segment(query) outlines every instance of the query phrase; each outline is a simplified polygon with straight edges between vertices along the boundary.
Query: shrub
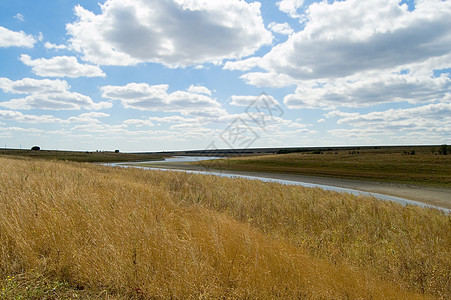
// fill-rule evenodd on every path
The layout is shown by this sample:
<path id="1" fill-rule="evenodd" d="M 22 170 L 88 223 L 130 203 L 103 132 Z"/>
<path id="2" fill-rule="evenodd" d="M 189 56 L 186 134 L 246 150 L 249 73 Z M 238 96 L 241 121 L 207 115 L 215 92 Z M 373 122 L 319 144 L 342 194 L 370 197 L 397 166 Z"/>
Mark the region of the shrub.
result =
<path id="1" fill-rule="evenodd" d="M 445 155 L 449 154 L 448 153 L 448 148 L 447 144 L 444 144 L 440 146 L 440 148 L 439 153 Z"/>

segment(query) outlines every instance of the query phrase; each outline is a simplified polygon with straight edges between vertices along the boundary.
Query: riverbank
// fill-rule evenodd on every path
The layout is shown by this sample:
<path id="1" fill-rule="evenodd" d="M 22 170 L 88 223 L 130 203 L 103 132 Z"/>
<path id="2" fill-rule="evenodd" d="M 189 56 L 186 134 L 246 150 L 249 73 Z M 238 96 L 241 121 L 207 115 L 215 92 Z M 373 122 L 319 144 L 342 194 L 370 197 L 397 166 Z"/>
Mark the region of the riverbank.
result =
<path id="1" fill-rule="evenodd" d="M 234 157 L 229 159 L 201 163 L 205 166 L 209 165 L 213 168 L 227 170 L 261 172 L 327 177 L 393 183 L 438 188 L 444 188 L 451 189 L 451 155 L 436 155 L 430 152 L 420 151 L 407 152 L 403 151 L 384 151 L 378 150 L 326 152 L 322 154 L 306 153 L 298 153 L 244 157 Z"/>
<path id="2" fill-rule="evenodd" d="M 195 171 L 210 171 L 219 172 L 226 174 L 244 176 L 250 176 L 307 183 L 313 184 L 324 185 L 356 190 L 371 193 L 376 193 L 398 197 L 442 208 L 451 209 L 451 189 L 447 188 L 430 187 L 408 184 L 373 181 L 366 180 L 346 179 L 331 177 L 316 176 L 293 174 L 288 174 L 268 172 L 259 172 L 231 170 L 220 170 L 208 169 L 202 165 L 194 165 L 188 162 L 147 162 L 138 164 L 139 166 L 151 168 L 171 169 Z"/>

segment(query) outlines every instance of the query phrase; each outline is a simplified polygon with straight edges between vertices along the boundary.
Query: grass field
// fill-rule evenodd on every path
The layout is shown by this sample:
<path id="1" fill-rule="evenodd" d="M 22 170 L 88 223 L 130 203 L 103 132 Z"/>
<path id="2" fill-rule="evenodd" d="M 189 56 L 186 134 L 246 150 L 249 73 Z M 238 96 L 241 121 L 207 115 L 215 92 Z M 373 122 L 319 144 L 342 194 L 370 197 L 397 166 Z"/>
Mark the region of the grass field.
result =
<path id="1" fill-rule="evenodd" d="M 280 154 L 272 155 L 232 158 L 220 162 L 216 161 L 200 163 L 216 168 L 245 171 L 285 173 L 309 175 L 389 182 L 394 182 L 426 186 L 445 187 L 451 187 L 451 155 L 438 155 L 433 153 L 430 147 L 421 148 L 415 147 L 415 155 L 410 155 L 411 151 L 400 149 L 383 149 L 352 151 L 345 151 L 323 152 L 322 154 L 302 153 Z"/>
<path id="2" fill-rule="evenodd" d="M 44 150 L 35 151 L 31 150 L 5 149 L 0 149 L 0 156 L 21 157 L 33 158 L 49 160 L 62 160 L 82 162 L 118 162 L 141 161 L 159 160 L 164 157 L 161 155 L 142 153 L 126 153 L 104 152 L 94 152 L 66 151 Z"/>
<path id="3" fill-rule="evenodd" d="M 292 299 L 297 298 L 320 299 L 380 299 L 451 298 L 451 217 L 437 210 L 399 205 L 374 199 L 313 189 L 238 179 L 231 179 L 185 173 L 113 168 L 80 163 L 0 158 L 0 299 L 48 299 L 83 298 L 127 299 L 208 298 Z"/>

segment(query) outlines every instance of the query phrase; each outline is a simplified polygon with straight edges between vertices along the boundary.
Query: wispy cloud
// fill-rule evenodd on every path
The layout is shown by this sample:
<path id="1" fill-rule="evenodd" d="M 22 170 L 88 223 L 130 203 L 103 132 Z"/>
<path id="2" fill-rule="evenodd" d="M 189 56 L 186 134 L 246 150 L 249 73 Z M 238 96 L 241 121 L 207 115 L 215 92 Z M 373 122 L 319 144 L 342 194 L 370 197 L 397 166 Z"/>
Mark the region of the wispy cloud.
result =
<path id="1" fill-rule="evenodd" d="M 13 17 L 17 20 L 23 22 L 25 22 L 25 19 L 23 15 L 19 13 L 18 13 Z"/>

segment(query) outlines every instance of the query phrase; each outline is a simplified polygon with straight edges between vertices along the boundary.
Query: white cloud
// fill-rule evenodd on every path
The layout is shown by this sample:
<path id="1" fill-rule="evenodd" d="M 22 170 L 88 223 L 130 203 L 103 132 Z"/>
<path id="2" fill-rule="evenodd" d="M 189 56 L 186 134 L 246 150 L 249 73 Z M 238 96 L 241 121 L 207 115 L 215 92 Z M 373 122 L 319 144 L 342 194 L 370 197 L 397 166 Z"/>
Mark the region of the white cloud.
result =
<path id="1" fill-rule="evenodd" d="M 188 89 L 187 91 L 190 93 L 203 94 L 211 96 L 212 94 L 212 93 L 207 87 L 201 86 L 197 86 L 191 85 Z"/>
<path id="2" fill-rule="evenodd" d="M 227 113 L 217 101 L 206 95 L 181 91 L 176 91 L 172 93 L 167 93 L 169 85 L 149 85 L 145 83 L 131 83 L 124 86 L 106 86 L 102 87 L 103 97 L 115 100 L 120 100 L 124 107 L 141 110 L 171 112 L 178 112 L 184 115 L 192 115 L 209 117 L 212 116 L 219 116 Z"/>
<path id="3" fill-rule="evenodd" d="M 199 120 L 198 116 L 194 118 L 192 117 L 189 118 L 177 115 L 171 115 L 173 116 L 163 117 L 149 117 L 148 120 L 150 121 L 166 123 L 197 123 Z"/>
<path id="4" fill-rule="evenodd" d="M 297 11 L 303 5 L 304 1 L 305 0 L 282 0 L 276 3 L 276 4 L 282 12 L 284 12 L 288 14 L 292 17 L 294 18 L 298 18 L 300 16 Z"/>
<path id="5" fill-rule="evenodd" d="M 362 138 L 376 138 L 378 135 L 382 137 L 392 136 L 396 139 L 400 139 L 412 143 L 426 143 L 435 140 L 436 143 L 449 138 L 449 134 L 451 131 L 451 103 L 439 103 L 410 108 L 391 109 L 384 111 L 371 112 L 366 114 L 356 113 L 347 113 L 339 111 L 333 111 L 326 114 L 325 118 L 337 118 L 337 124 L 341 124 L 351 126 L 351 129 L 340 129 L 330 130 L 329 133 L 343 137 Z"/>
<path id="6" fill-rule="evenodd" d="M 0 26 L 0 48 L 5 47 L 22 47 L 31 48 L 35 45 L 34 44 L 36 41 L 34 37 L 30 35 L 25 34 L 23 31 L 18 32 L 12 31 L 4 27 Z"/>
<path id="7" fill-rule="evenodd" d="M 33 135 L 40 134 L 44 133 L 44 130 L 42 130 L 34 128 L 23 128 L 15 126 L 10 126 L 12 127 L 0 127 L 0 133 L 1 133 L 5 134 L 2 136 L 7 137 L 15 136 L 15 133 L 23 133 L 29 135 Z"/>
<path id="8" fill-rule="evenodd" d="M 369 70 L 380 70 L 389 69 L 399 66 L 423 61 L 431 57 L 440 57 L 451 53 L 451 2 L 447 1 L 434 0 L 418 2 L 414 11 L 409 12 L 406 5 L 400 6 L 398 0 L 350 0 L 330 3 L 325 1 L 311 5 L 308 10 L 308 22 L 303 30 L 292 35 L 288 41 L 273 48 L 262 60 L 259 65 L 270 72 L 286 74 L 294 78 L 304 80 L 308 79 L 337 78 L 347 76 Z"/>
<path id="9" fill-rule="evenodd" d="M 428 76 L 434 76 L 434 70 L 440 70 L 451 69 L 451 52 L 450 54 L 439 57 L 432 57 L 424 61 L 419 62 L 401 67 L 401 69 L 405 69 L 409 70 L 409 74 L 415 75 Z"/>
<path id="10" fill-rule="evenodd" d="M 33 94 L 24 98 L 14 99 L 4 102 L 0 102 L 0 106 L 12 109 L 30 110 L 31 109 L 60 110 L 69 110 L 92 109 L 96 110 L 110 108 L 111 106 L 108 102 L 94 103 L 90 97 L 77 93 L 66 92 L 59 94 Z"/>
<path id="11" fill-rule="evenodd" d="M 24 98 L 13 99 L 8 101 L 0 102 L 0 106 L 12 109 L 24 110 L 35 109 L 58 110 L 78 110 L 82 109 L 95 110 L 109 108 L 113 105 L 108 102 L 95 103 L 90 97 L 77 93 L 69 91 L 70 87 L 66 81 L 60 80 L 52 80 L 46 79 L 40 80 L 27 78 L 16 81 L 12 81 L 7 78 L 0 78 L 0 88 L 7 93 L 20 94 L 29 94 Z"/>
<path id="12" fill-rule="evenodd" d="M 14 17 L 15 19 L 20 21 L 23 22 L 25 21 L 25 19 L 23 15 L 19 13 L 17 13 Z"/>
<path id="13" fill-rule="evenodd" d="M 278 101 L 272 96 L 264 94 L 263 94 L 259 96 L 258 97 L 254 96 L 232 95 L 230 105 L 241 106 L 249 106 L 251 105 L 259 107 L 265 107 L 270 108 L 274 106 L 279 105 Z"/>
<path id="14" fill-rule="evenodd" d="M 236 70 L 243 71 L 247 71 L 257 66 L 261 59 L 260 57 L 252 57 L 247 59 L 238 61 L 230 61 L 226 62 L 224 66 L 224 70 L 228 70 L 232 71 Z"/>
<path id="15" fill-rule="evenodd" d="M 333 111 L 326 114 L 325 117 L 328 118 L 339 117 L 338 124 L 350 124 L 356 127 L 364 125 L 364 124 L 374 126 L 380 128 L 385 128 L 393 126 L 394 122 L 399 122 L 411 125 L 418 125 L 427 120 L 431 122 L 441 122 L 451 121 L 451 103 L 439 103 L 435 104 L 431 104 L 412 108 L 400 109 L 391 109 L 380 112 L 372 112 L 367 114 L 353 113 L 345 113 L 338 111 Z"/>
<path id="16" fill-rule="evenodd" d="M 369 106 L 382 103 L 405 102 L 415 103 L 439 101 L 451 101 L 451 78 L 445 75 L 438 77 L 423 76 L 419 75 L 413 76 L 409 74 L 382 74 L 375 73 L 371 74 L 360 74 L 335 80 L 325 81 L 321 82 L 315 81 L 305 81 L 297 86 L 296 93 L 285 96 L 284 103 L 291 109 L 311 107 L 312 108 L 332 108 L 340 106 L 357 107 Z"/>
<path id="17" fill-rule="evenodd" d="M 141 62 L 156 62 L 172 67 L 186 66 L 221 61 L 225 59 L 237 59 L 251 55 L 262 46 L 272 43 L 272 34 L 265 29 L 261 15 L 259 2 L 248 3 L 240 0 L 170 0 L 166 1 L 152 0 L 131 0 L 127 1 L 107 0 L 101 7 L 102 13 L 97 15 L 79 6 L 74 9 L 78 18 L 76 22 L 66 25 L 67 31 L 72 37 L 69 41 L 73 49 L 83 54 L 86 61 L 101 65 L 131 65 Z"/>
<path id="18" fill-rule="evenodd" d="M 151 127 L 155 125 L 149 120 L 133 119 L 129 119 L 123 122 L 123 123 L 127 125 L 133 125 L 137 127 L 142 127 L 144 126 Z"/>
<path id="19" fill-rule="evenodd" d="M 130 132 L 125 129 L 127 126 L 124 124 L 117 125 L 99 124 L 81 124 L 83 125 L 78 125 L 71 128 L 72 132 L 80 132 L 85 131 L 91 133 L 100 133 L 103 138 L 104 136 L 105 135 L 109 136 L 126 135 L 130 135 Z"/>
<path id="20" fill-rule="evenodd" d="M 89 65 L 85 64 L 81 64 L 78 62 L 76 57 L 62 56 L 54 57 L 50 59 L 46 59 L 42 58 L 33 60 L 30 56 L 23 54 L 19 59 L 26 65 L 32 67 L 33 72 L 37 75 L 43 77 L 67 77 L 71 78 L 84 77 L 104 77 L 107 75 L 97 66 Z"/>
<path id="21" fill-rule="evenodd" d="M 39 124 L 44 123 L 64 123 L 64 120 L 55 117 L 50 115 L 29 115 L 21 113 L 22 112 L 7 110 L 0 110 L 0 120 L 12 121 L 16 122 L 27 123 L 35 123 Z"/>
<path id="22" fill-rule="evenodd" d="M 59 45 L 48 42 L 47 42 L 44 44 L 45 48 L 49 49 L 62 50 L 68 49 L 69 48 L 65 45 Z"/>
<path id="23" fill-rule="evenodd" d="M 105 118 L 110 116 L 110 115 L 105 113 L 99 112 L 89 112 L 91 113 L 87 113 L 79 114 L 81 115 L 75 117 L 71 117 L 67 120 L 68 122 L 77 123 L 87 123 L 91 124 L 98 123 L 102 122 L 98 119 L 101 118 Z"/>
<path id="24" fill-rule="evenodd" d="M 352 129 L 336 129 L 328 130 L 327 133 L 332 136 L 332 139 L 339 136 L 340 142 L 344 140 L 347 145 L 359 144 L 360 145 L 366 145 L 364 144 L 371 145 L 380 144 L 382 139 L 384 145 L 392 144 L 387 141 L 387 134 L 384 130 L 368 128 L 360 128 L 356 129 L 354 128 Z M 395 143 L 399 145 L 403 143 Z"/>
<path id="25" fill-rule="evenodd" d="M 286 74 L 280 73 L 273 73 L 255 72 L 250 73 L 246 73 L 239 77 L 243 80 L 248 84 L 253 85 L 259 87 L 266 87 L 279 88 L 297 84 L 299 81 L 294 79 Z"/>
<path id="26" fill-rule="evenodd" d="M 0 89 L 8 93 L 19 94 L 45 93 L 51 92 L 52 93 L 62 93 L 70 88 L 66 81 L 57 79 L 58 80 L 43 79 L 41 80 L 29 78 L 25 78 L 17 81 L 13 81 L 7 78 L 0 78 Z"/>
<path id="27" fill-rule="evenodd" d="M 281 34 L 286 35 L 290 35 L 295 32 L 294 31 L 289 25 L 288 23 L 279 23 L 273 22 L 269 24 L 268 27 L 272 32 Z"/>
<path id="28" fill-rule="evenodd" d="M 80 118 L 90 118 L 88 119 L 97 118 L 102 118 L 109 117 L 110 115 L 106 113 L 100 112 L 90 112 L 88 113 L 84 113 L 79 115 Z"/>
<path id="29" fill-rule="evenodd" d="M 289 36 L 288 40 L 272 48 L 270 52 L 262 57 L 252 57 L 244 61 L 227 64 L 225 69 L 247 71 L 258 66 L 266 71 L 243 74 L 241 79 L 252 86 L 278 88 L 295 84 L 297 88 L 294 94 L 285 96 L 284 103 L 290 108 L 333 108 L 342 106 L 359 107 L 385 103 L 399 102 L 420 103 L 450 100 L 450 77 L 449 73 L 436 78 L 433 71 L 451 69 L 451 2 L 437 0 L 417 1 L 413 11 L 409 11 L 406 5 L 402 5 L 396 0 L 348 0 L 331 2 L 325 1 L 311 4 L 306 11 L 304 29 Z M 285 3 L 285 11 L 290 12 L 289 7 L 299 7 L 291 1 L 280 1 L 279 6 Z"/>

